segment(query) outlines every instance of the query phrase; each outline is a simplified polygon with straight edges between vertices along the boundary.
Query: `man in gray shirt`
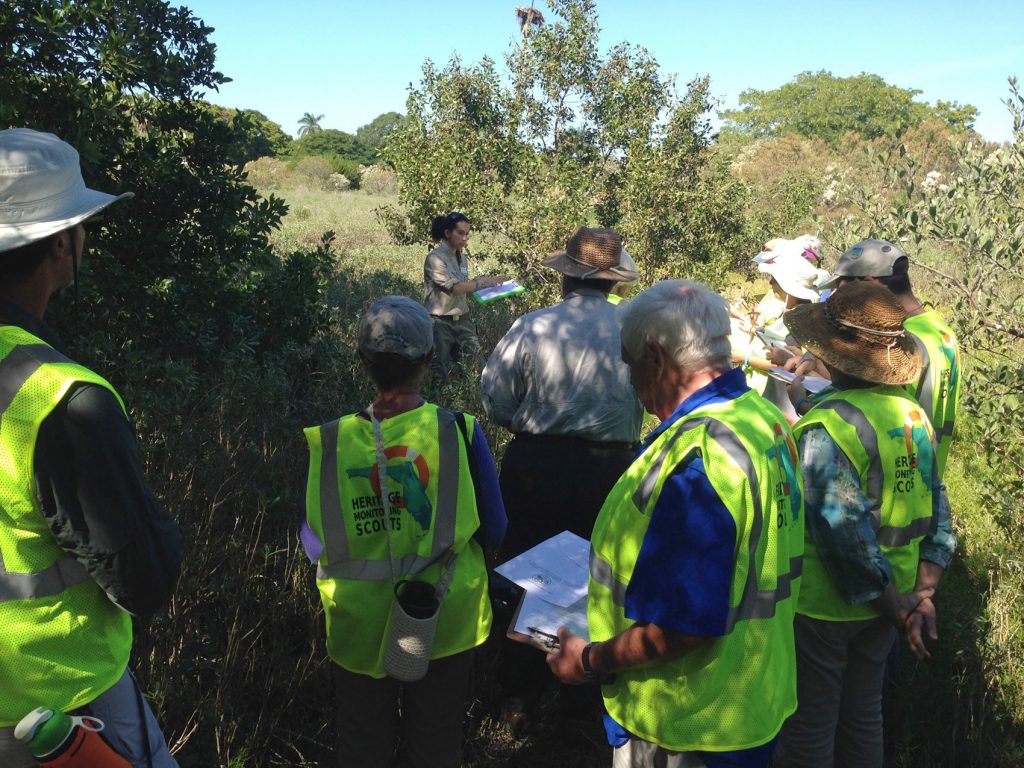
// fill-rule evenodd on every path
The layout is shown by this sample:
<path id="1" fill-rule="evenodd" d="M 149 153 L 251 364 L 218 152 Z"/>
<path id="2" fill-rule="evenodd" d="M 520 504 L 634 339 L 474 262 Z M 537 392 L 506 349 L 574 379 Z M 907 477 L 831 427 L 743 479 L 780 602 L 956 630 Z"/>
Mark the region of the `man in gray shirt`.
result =
<path id="1" fill-rule="evenodd" d="M 565 250 L 555 252 L 542 263 L 562 273 L 563 300 L 556 305 L 532 312 L 518 319 L 492 352 L 482 376 L 482 403 L 489 419 L 509 429 L 514 435 L 504 455 L 499 479 L 509 518 L 509 530 L 502 553 L 505 560 L 566 529 L 589 540 L 594 520 L 612 486 L 632 461 L 644 412 L 630 383 L 629 369 L 621 359 L 620 337 L 613 304 L 608 301 L 608 292 L 616 282 L 636 279 L 637 273 L 622 266 L 622 239 L 611 229 L 580 228 L 570 237 Z M 536 700 L 549 677 L 539 658 L 518 663 L 511 648 L 505 690 L 524 711 Z"/>

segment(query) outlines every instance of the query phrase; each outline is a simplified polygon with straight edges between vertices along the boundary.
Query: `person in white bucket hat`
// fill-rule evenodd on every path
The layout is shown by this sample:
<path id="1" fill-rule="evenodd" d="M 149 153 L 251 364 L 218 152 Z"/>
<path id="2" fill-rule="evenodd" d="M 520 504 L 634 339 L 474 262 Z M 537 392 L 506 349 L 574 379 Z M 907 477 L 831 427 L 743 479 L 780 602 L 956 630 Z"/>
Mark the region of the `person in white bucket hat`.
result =
<path id="1" fill-rule="evenodd" d="M 127 665 L 132 645 L 132 616 L 148 616 L 169 601 L 180 571 L 181 550 L 179 529 L 149 488 L 142 473 L 136 438 L 119 395 L 103 377 L 66 357 L 55 334 L 42 318 L 52 296 L 73 282 L 85 250 L 84 221 L 130 193 L 115 196 L 85 187 L 76 150 L 54 135 L 23 128 L 0 130 L 0 450 L 6 458 L 0 471 L 0 645 L 0 765 L 9 768 L 37 765 L 26 746 L 14 737 L 15 725 L 38 706 L 100 719 L 105 740 L 133 766 L 174 768 L 177 764 Z"/>

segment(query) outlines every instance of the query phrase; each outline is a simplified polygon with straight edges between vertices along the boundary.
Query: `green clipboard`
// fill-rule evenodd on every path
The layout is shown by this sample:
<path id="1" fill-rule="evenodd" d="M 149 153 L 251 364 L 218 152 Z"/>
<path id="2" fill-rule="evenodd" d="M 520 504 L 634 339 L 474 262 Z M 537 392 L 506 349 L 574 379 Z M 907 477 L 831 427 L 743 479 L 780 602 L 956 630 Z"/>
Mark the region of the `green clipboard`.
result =
<path id="1" fill-rule="evenodd" d="M 522 293 L 526 290 L 524 287 L 514 280 L 510 280 L 493 287 L 485 288 L 472 292 L 473 297 L 479 304 L 487 304 L 506 297 Z"/>

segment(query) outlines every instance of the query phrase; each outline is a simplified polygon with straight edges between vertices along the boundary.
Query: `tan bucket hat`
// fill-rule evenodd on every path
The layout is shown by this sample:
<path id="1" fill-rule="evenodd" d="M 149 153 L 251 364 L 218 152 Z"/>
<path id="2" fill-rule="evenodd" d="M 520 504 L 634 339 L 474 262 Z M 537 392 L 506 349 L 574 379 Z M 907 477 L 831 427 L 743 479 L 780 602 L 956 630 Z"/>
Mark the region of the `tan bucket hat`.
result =
<path id="1" fill-rule="evenodd" d="M 97 213 L 115 201 L 132 196 L 130 192 L 116 196 L 87 188 L 81 174 L 78 151 L 55 135 L 26 128 L 16 128 L 0 131 L 0 252 L 9 251 L 72 227 Z"/>
<path id="2" fill-rule="evenodd" d="M 825 303 L 800 305 L 784 314 L 783 320 L 791 335 L 815 356 L 842 372 L 860 379 L 874 383 L 900 385 L 916 381 L 919 376 L 921 361 L 916 343 L 903 327 L 907 312 L 892 292 L 880 284 L 863 281 L 844 285 L 833 292 Z"/>
<path id="3" fill-rule="evenodd" d="M 612 229 L 579 227 L 570 237 L 564 250 L 559 250 L 550 254 L 542 263 L 566 275 L 579 279 L 602 279 L 624 282 L 635 281 L 639 276 L 637 271 L 628 269 L 623 263 L 622 255 L 623 251 L 622 237 Z"/>

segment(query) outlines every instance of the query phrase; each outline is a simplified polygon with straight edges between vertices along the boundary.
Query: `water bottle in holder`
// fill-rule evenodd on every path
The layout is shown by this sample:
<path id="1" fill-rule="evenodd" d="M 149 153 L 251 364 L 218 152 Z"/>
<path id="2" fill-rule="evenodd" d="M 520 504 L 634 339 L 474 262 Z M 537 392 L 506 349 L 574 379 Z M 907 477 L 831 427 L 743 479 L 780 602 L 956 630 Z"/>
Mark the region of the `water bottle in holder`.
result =
<path id="1" fill-rule="evenodd" d="M 23 717 L 14 730 L 15 738 L 25 743 L 31 753 L 43 768 L 131 768 L 131 764 L 114 750 L 100 733 L 105 726 L 101 720 L 88 716 L 70 716 L 53 708 L 39 707 Z"/>

